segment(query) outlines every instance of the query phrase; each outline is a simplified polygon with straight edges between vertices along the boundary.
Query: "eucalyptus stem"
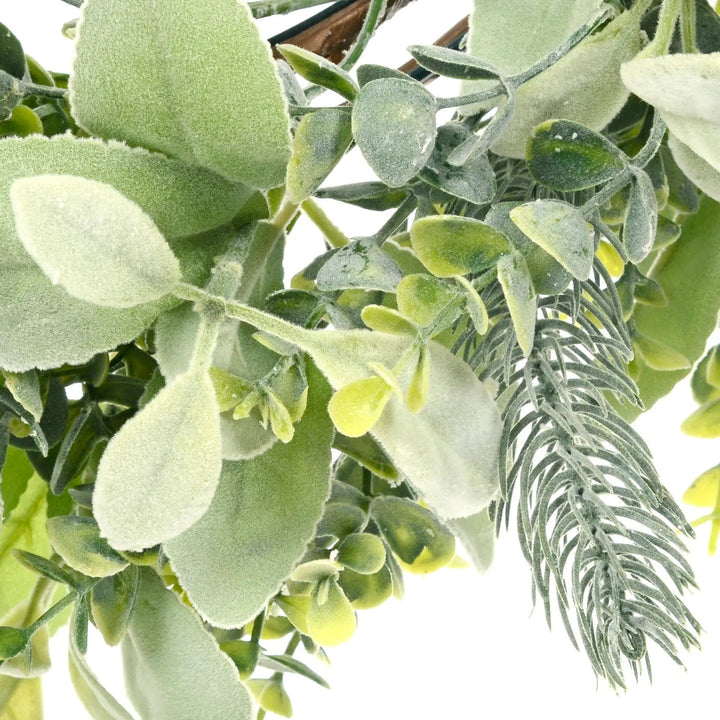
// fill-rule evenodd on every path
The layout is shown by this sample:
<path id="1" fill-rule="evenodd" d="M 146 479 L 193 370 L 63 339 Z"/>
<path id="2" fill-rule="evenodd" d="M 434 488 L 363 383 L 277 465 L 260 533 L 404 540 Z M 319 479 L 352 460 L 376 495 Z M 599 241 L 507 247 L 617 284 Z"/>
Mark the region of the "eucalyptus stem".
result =
<path id="1" fill-rule="evenodd" d="M 255 2 L 250 2 L 248 5 L 254 17 L 259 19 L 275 15 L 287 14 L 297 10 L 304 9 L 320 5 L 328 4 L 332 0 L 263 0 Z M 79 3 L 83 0 L 73 0 L 71 4 Z"/>
<path id="2" fill-rule="evenodd" d="M 348 244 L 350 240 L 330 219 L 317 202 L 310 197 L 300 205 L 303 211 L 307 216 L 321 231 L 329 243 L 334 248 L 342 247 Z"/>

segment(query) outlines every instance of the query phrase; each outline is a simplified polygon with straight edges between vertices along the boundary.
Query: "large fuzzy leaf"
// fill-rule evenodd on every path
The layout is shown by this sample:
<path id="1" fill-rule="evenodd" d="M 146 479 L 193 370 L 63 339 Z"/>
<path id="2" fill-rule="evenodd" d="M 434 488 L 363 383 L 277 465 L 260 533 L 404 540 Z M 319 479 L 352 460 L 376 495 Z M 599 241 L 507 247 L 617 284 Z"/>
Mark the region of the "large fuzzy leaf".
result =
<path id="1" fill-rule="evenodd" d="M 102 535 L 116 549 L 138 551 L 173 538 L 195 523 L 209 507 L 217 486 L 221 469 L 221 444 L 217 402 L 213 386 L 207 374 L 191 370 L 168 385 L 112 438 L 101 459 L 93 496 L 93 509 Z"/>
<path id="2" fill-rule="evenodd" d="M 181 718 L 232 718 L 236 720 L 251 720 L 254 716 L 251 699 L 230 658 L 222 652 L 211 634 L 204 629 L 198 616 L 189 608 L 181 603 L 175 594 L 165 588 L 159 578 L 150 569 L 143 569 L 137 606 L 122 646 L 127 694 L 143 720 L 177 720 Z"/>
<path id="3" fill-rule="evenodd" d="M 70 99 L 74 117 L 85 130 L 103 137 L 123 140 L 181 158 L 189 163 L 207 167 L 232 180 L 265 189 L 283 184 L 290 151 L 289 118 L 268 45 L 260 36 L 246 4 L 235 0 L 140 0 L 86 0 L 78 29 L 76 57 L 70 85 Z"/>
<path id="4" fill-rule="evenodd" d="M 75 298 L 106 307 L 126 308 L 157 300 L 173 290 L 182 279 L 179 262 L 151 218 L 137 205 L 108 184 L 73 175 L 41 175 L 16 180 L 11 187 L 10 194 L 19 238 L 30 255 L 54 284 L 60 284 Z"/>
<path id="5" fill-rule="evenodd" d="M 164 545 L 174 571 L 191 601 L 204 619 L 219 627 L 239 627 L 254 617 L 277 591 L 303 555 L 308 542 L 313 536 L 330 490 L 330 449 L 333 432 L 326 410 L 330 389 L 317 371 L 311 372 L 308 406 L 291 442 L 286 445 L 279 443 L 259 457 L 249 460 L 225 463 L 219 486 L 208 512 L 190 529 Z"/>
<path id="6" fill-rule="evenodd" d="M 8 188 L 19 178 L 45 174 L 72 174 L 109 184 L 143 209 L 167 238 L 175 238 L 201 232 L 227 222 L 241 207 L 247 195 L 247 189 L 226 182 L 216 175 L 155 154 L 129 148 L 118 143 L 109 144 L 64 136 L 49 140 L 44 138 L 6 139 L 0 144 L 0 285 L 0 367 L 21 372 L 33 367 L 46 368 L 85 362 L 98 352 L 111 349 L 138 336 L 153 320 L 164 305 L 153 303 L 130 309 L 101 308 L 72 298 L 64 289 L 54 286 L 27 253 L 17 236 Z"/>

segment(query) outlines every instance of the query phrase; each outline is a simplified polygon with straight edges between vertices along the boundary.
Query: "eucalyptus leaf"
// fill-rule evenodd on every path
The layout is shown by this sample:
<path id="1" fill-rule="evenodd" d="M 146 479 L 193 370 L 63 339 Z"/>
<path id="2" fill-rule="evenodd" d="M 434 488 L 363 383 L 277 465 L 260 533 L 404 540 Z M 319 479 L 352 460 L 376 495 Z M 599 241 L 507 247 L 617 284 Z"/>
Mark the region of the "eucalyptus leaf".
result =
<path id="1" fill-rule="evenodd" d="M 232 662 L 219 648 L 214 638 L 203 626 L 198 616 L 180 601 L 173 592 L 165 588 L 153 571 L 145 568 L 141 570 L 141 582 L 137 606 L 122 646 L 127 693 L 141 717 L 150 720 L 176 720 L 181 717 L 251 719 L 254 715 L 251 699 Z"/>
<path id="2" fill-rule="evenodd" d="M 565 120 L 549 120 L 536 127 L 528 141 L 526 155 L 530 172 L 535 179 L 542 184 L 555 190 L 569 192 L 589 188 L 612 179 L 624 169 L 627 163 L 621 151 L 603 136 L 578 123 Z"/>
<path id="3" fill-rule="evenodd" d="M 480 220 L 451 215 L 423 217 L 415 221 L 411 227 L 410 233 L 413 249 L 426 268 L 438 277 L 448 277 L 480 272 L 489 268 L 503 255 L 511 252 L 511 246 L 506 236 Z"/>
<path id="4" fill-rule="evenodd" d="M 354 100 L 359 90 L 358 86 L 347 72 L 325 58 L 299 46 L 287 44 L 278 45 L 278 50 L 297 73 L 307 80 L 311 82 L 334 91 L 350 101 Z"/>
<path id="5" fill-rule="evenodd" d="M 368 83 L 362 89 L 353 106 L 352 121 L 353 136 L 364 157 L 380 179 L 391 187 L 402 187 L 419 172 L 430 157 L 435 143 L 436 125 L 435 114 L 437 110 L 434 98 L 421 84 L 412 81 L 393 78 L 381 78 Z"/>
<path id="6" fill-rule="evenodd" d="M 287 196 L 298 204 L 313 194 L 343 156 L 352 141 L 352 133 L 349 111 L 343 108 L 328 108 L 318 110 L 303 116 L 293 138 L 292 153 L 287 171 Z"/>
<path id="7" fill-rule="evenodd" d="M 65 175 L 41 175 L 16 180 L 11 187 L 10 194 L 19 238 L 28 252 L 54 284 L 61 284 L 73 297 L 107 307 L 126 308 L 158 300 L 173 290 L 182 279 L 180 264 L 155 224 L 140 207 L 109 185 L 77 176 Z"/>
<path id="8" fill-rule="evenodd" d="M 301 559 L 320 519 L 330 490 L 330 446 L 332 438 L 332 426 L 327 417 L 328 388 L 315 370 L 309 373 L 310 387 L 307 410 L 298 424 L 292 441 L 287 444 L 278 444 L 254 459 L 235 462 L 225 462 L 218 490 L 208 511 L 192 528 L 165 544 L 164 548 L 181 583 L 194 606 L 206 620 L 219 627 L 239 627 L 253 618 L 279 589 L 282 583 Z M 279 531 L 283 542 L 278 542 Z"/>
<path id="9" fill-rule="evenodd" d="M 317 273 L 316 282 L 318 290 L 327 291 L 355 288 L 393 292 L 402 277 L 402 273 L 396 262 L 391 258 L 370 239 L 360 238 L 339 249 L 327 261 Z"/>
<path id="10" fill-rule="evenodd" d="M 470 80 L 493 79 L 500 75 L 500 71 L 488 63 L 464 52 L 440 46 L 432 45 L 427 46 L 413 45 L 407 49 L 420 65 L 438 75 L 452 78 Z"/>
<path id="11" fill-rule="evenodd" d="M 261 37 L 246 4 L 235 0 L 137 0 L 129 5 L 123 0 L 88 0 L 83 4 L 70 83 L 70 99 L 73 116 L 81 127 L 95 135 L 122 140 L 180 158 L 190 164 L 208 168 L 231 180 L 264 189 L 282 185 L 290 152 L 289 117 L 268 44 Z"/>
<path id="12" fill-rule="evenodd" d="M 522 255 L 517 252 L 502 257 L 498 260 L 497 273 L 510 314 L 518 343 L 526 357 L 530 355 L 534 342 L 537 307 L 536 296 L 531 277 L 525 261 Z"/>
<path id="13" fill-rule="evenodd" d="M 639 169 L 635 174 L 634 180 L 631 187 L 623 230 L 623 240 L 630 262 L 638 265 L 651 251 L 656 234 L 658 214 L 658 206 L 655 191 L 648 174 Z"/>
<path id="14" fill-rule="evenodd" d="M 580 210 L 576 207 L 557 200 L 537 200 L 514 208 L 510 213 L 510 217 L 523 233 L 553 257 L 569 272 L 579 280 L 586 280 L 590 278 L 594 253 L 594 241 L 590 225 L 586 222 Z"/>
<path id="15" fill-rule="evenodd" d="M 221 469 L 221 441 L 217 402 L 213 385 L 206 373 L 190 371 L 171 382 L 112 438 L 101 459 L 93 499 L 93 510 L 102 534 L 115 549 L 139 551 L 175 537 L 199 520 L 209 507 L 217 486 Z"/>

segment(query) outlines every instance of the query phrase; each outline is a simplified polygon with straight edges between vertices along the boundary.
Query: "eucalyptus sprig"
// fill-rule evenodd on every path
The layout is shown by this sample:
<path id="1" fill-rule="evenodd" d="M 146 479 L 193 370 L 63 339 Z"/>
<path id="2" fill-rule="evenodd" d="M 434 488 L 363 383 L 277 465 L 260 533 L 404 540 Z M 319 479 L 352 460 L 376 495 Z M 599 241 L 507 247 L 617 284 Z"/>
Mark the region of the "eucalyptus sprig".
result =
<path id="1" fill-rule="evenodd" d="M 245 2 L 238 0 L 85 0 L 73 32 L 77 52 L 71 75 L 46 72 L 8 29 L 0 33 L 0 464 L 0 711 L 33 719 L 41 714 L 39 676 L 49 668 L 48 633 L 70 621 L 69 667 L 73 684 L 92 718 L 131 717 L 98 681 L 85 658 L 91 622 L 109 645 L 121 645 L 128 696 L 141 718 L 290 716 L 293 707 L 283 679 L 290 672 L 327 687 L 311 662 L 356 633 L 357 615 L 403 593 L 403 572 L 426 573 L 457 565 L 456 538 L 481 572 L 492 560 L 494 535 L 513 523 L 549 622 L 556 612 L 595 673 L 617 688 L 648 667 L 653 644 L 682 664 L 681 650 L 697 646 L 700 626 L 682 597 L 695 583 L 682 538 L 693 532 L 654 467 L 648 447 L 627 422 L 664 394 L 699 360 L 720 308 L 718 137 L 720 18 L 704 1 L 476 1 L 462 49 L 414 45 L 409 50 L 426 73 L 462 80 L 458 96 L 438 97 L 422 83 L 394 68 L 355 64 L 391 4 L 373 0 L 342 48 L 351 50 L 337 64 L 312 49 L 279 41 L 276 60 L 253 19 L 317 5 L 316 0 Z M 302 213 L 323 233 L 327 247 L 285 286 L 285 243 Z M 693 372 L 693 390 L 702 407 L 685 425 L 692 433 L 714 433 L 718 418 L 715 350 Z M 362 238 L 328 216 L 329 200 L 391 213 Z M 328 187 L 325 180 L 356 146 L 378 180 Z M 687 492 L 688 502 L 713 506 L 713 543 L 717 536 L 717 473 L 712 469 Z M 345 1 L 308 22 L 344 17 Z M 450 107 L 456 116 L 440 125 L 437 113 Z"/>

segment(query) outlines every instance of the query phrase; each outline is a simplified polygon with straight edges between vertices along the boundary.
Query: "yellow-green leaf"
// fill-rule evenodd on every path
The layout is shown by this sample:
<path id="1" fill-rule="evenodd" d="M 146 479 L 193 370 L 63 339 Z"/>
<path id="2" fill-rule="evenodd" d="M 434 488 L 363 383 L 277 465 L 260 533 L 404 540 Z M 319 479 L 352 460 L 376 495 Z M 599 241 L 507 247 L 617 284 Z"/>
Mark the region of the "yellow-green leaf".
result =
<path id="1" fill-rule="evenodd" d="M 355 381 L 339 389 L 331 398 L 328 409 L 333 422 L 340 432 L 349 437 L 359 437 L 369 431 L 379 419 L 392 393 L 392 387 L 381 377 L 372 377 Z"/>
<path id="2" fill-rule="evenodd" d="M 268 43 L 261 38 L 246 3 L 232 0 L 140 0 L 87 0 L 83 5 L 70 84 L 70 99 L 74 119 L 90 133 L 157 150 L 195 165 L 207 167 L 232 180 L 265 189 L 283 184 L 290 151 L 289 119 Z"/>
<path id="3" fill-rule="evenodd" d="M 385 547 L 382 541 L 375 535 L 368 533 L 354 533 L 345 537 L 338 547 L 338 553 L 337 558 L 338 562 L 355 572 L 365 575 L 371 575 L 379 572 L 385 563 L 386 558 Z"/>
<path id="4" fill-rule="evenodd" d="M 327 596 L 322 603 L 317 590 L 312 596 L 307 615 L 307 629 L 310 636 L 315 642 L 322 646 L 334 647 L 347 641 L 354 634 L 356 627 L 356 617 L 351 604 L 335 580 L 328 581 Z"/>
<path id="5" fill-rule="evenodd" d="M 536 295 L 526 262 L 521 254 L 517 252 L 511 255 L 503 256 L 498 262 L 497 270 L 498 276 L 514 327 L 517 341 L 526 357 L 530 355 L 534 342 L 537 307 Z"/>
<path id="6" fill-rule="evenodd" d="M 681 428 L 683 432 L 691 436 L 701 438 L 715 438 L 720 437 L 720 400 L 711 400 L 703 405 L 682 422 Z"/>
<path id="7" fill-rule="evenodd" d="M 416 413 L 421 411 L 425 405 L 429 391 L 430 377 L 430 353 L 428 347 L 424 345 L 420 349 L 417 364 L 407 389 L 405 400 L 407 406 L 410 411 Z"/>
<path id="8" fill-rule="evenodd" d="M 400 313 L 422 327 L 428 325 L 450 303 L 458 296 L 445 282 L 430 275 L 417 273 L 403 277 L 397 287 L 396 300 Z"/>
<path id="9" fill-rule="evenodd" d="M 682 497 L 682 501 L 687 504 L 699 507 L 713 507 L 716 505 L 720 491 L 720 465 L 716 465 L 703 473 L 697 478 L 693 482 L 690 486 L 684 493 Z"/>

